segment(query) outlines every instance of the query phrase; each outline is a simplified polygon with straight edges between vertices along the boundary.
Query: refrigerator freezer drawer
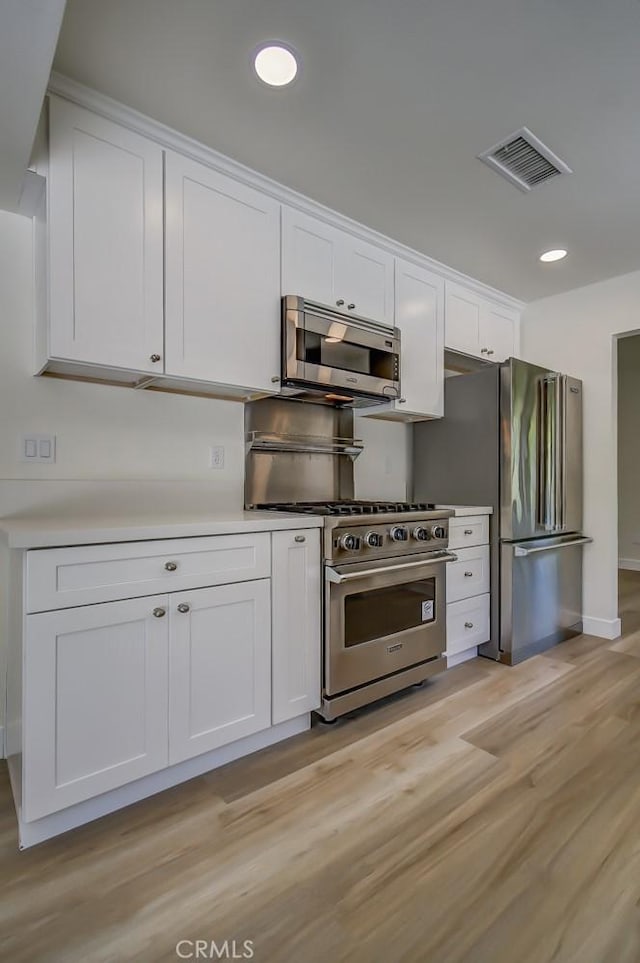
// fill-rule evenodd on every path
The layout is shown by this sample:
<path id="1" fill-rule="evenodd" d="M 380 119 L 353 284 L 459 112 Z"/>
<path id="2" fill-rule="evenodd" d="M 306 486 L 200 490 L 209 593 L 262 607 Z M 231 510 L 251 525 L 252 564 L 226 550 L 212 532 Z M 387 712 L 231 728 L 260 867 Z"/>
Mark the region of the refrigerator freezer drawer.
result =
<path id="1" fill-rule="evenodd" d="M 490 596 L 488 593 L 480 596 L 451 603 L 447 605 L 447 628 L 446 655 L 451 656 L 488 641 L 490 634 Z"/>
<path id="2" fill-rule="evenodd" d="M 582 632 L 582 561 L 583 547 L 587 540 L 578 534 L 530 541 L 523 543 L 503 543 L 501 547 L 501 594 L 500 633 L 501 661 L 514 664 Z"/>
<path id="3" fill-rule="evenodd" d="M 449 563 L 447 567 L 447 602 L 451 603 L 465 598 L 474 597 L 489 592 L 490 588 L 490 562 L 489 545 L 479 547 L 456 550 L 457 561 Z"/>

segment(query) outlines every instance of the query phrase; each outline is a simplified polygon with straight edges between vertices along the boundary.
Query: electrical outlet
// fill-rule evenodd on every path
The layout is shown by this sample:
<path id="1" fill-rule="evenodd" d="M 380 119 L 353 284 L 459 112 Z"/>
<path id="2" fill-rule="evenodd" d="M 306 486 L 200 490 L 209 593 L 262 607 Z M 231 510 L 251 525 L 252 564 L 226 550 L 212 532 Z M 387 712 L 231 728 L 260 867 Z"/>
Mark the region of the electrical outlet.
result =
<path id="1" fill-rule="evenodd" d="M 210 468 L 218 470 L 224 469 L 225 457 L 225 450 L 223 446 L 212 446 L 210 449 L 210 457 L 209 464 Z"/>
<path id="2" fill-rule="evenodd" d="M 56 435 L 34 434 L 25 435 L 20 438 L 19 454 L 21 462 L 30 463 L 55 463 L 56 457 Z"/>

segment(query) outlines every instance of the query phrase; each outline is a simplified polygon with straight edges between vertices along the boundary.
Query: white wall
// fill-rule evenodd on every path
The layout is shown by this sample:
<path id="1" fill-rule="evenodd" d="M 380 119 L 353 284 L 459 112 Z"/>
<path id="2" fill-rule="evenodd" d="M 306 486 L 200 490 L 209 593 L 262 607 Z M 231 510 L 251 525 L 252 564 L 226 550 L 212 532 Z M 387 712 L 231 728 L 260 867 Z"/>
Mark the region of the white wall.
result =
<path id="1" fill-rule="evenodd" d="M 243 506 L 244 460 L 243 406 L 239 403 L 32 377 L 32 359 L 34 298 L 32 256 L 32 223 L 25 218 L 0 211 L 0 517 L 26 512 L 125 513 L 153 516 L 169 508 L 181 514 L 227 511 Z M 357 466 L 357 496 L 402 499 L 407 495 L 408 432 L 405 426 L 357 419 L 357 432 L 366 444 Z M 19 460 L 19 436 L 27 432 L 56 434 L 57 456 L 55 465 L 27 465 Z M 3 719 L 7 636 L 4 559 L 0 557 L 0 727 Z M 208 468 L 208 447 L 213 444 L 225 446 L 225 468 L 221 471 Z"/>
<path id="2" fill-rule="evenodd" d="M 594 544 L 586 547 L 584 555 L 584 595 L 585 631 L 613 638 L 619 633 L 617 589 L 618 537 L 617 498 L 617 444 L 616 335 L 640 330 L 640 271 L 533 302 L 524 311 L 521 336 L 522 357 L 581 378 L 584 383 L 584 492 L 585 498 L 584 531 L 594 538 Z"/>
<path id="3" fill-rule="evenodd" d="M 618 471 L 619 517 L 618 531 L 619 543 L 619 566 L 625 568 L 640 569 L 640 336 L 619 339 L 618 344 Z"/>

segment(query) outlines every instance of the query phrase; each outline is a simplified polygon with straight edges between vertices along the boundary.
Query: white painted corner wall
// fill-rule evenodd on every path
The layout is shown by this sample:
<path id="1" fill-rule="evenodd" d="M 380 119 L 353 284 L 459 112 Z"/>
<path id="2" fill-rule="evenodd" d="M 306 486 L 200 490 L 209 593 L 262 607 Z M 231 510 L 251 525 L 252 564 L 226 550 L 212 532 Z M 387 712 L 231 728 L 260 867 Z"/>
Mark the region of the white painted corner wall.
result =
<path id="1" fill-rule="evenodd" d="M 243 502 L 244 466 L 244 405 L 237 403 L 33 376 L 34 300 L 32 221 L 0 210 L 0 517 L 28 512 L 130 514 L 133 509 L 148 518 L 166 509 L 185 513 L 218 512 L 240 508 Z M 406 499 L 410 428 L 405 425 L 357 418 L 356 428 L 366 447 L 356 466 L 356 496 Z M 56 464 L 27 465 L 19 460 L 19 436 L 27 432 L 56 434 Z M 0 547 L 0 728 L 4 722 L 7 639 L 6 555 Z M 212 444 L 225 447 L 225 470 L 208 468 L 208 449 Z"/>
<path id="2" fill-rule="evenodd" d="M 640 271 L 536 301 L 527 306 L 523 314 L 521 332 L 522 357 L 582 379 L 584 384 L 584 532 L 595 540 L 584 551 L 584 601 L 585 631 L 607 638 L 615 638 L 620 632 L 618 613 L 618 511 L 617 422 L 617 336 L 640 331 Z"/>
<path id="3" fill-rule="evenodd" d="M 640 336 L 619 339 L 618 344 L 618 482 L 619 500 L 618 551 L 620 568 L 640 571 Z"/>

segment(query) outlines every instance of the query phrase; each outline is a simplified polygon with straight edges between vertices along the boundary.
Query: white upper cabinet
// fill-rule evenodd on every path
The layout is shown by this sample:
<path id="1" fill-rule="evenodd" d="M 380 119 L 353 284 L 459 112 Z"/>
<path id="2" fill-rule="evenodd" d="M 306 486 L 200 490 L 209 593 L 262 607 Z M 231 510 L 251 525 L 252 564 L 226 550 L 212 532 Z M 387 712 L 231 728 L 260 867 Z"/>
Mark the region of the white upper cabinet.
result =
<path id="1" fill-rule="evenodd" d="M 390 325 L 394 325 L 393 280 L 394 257 L 386 251 L 311 216 L 283 206 L 282 218 L 282 294 L 299 296 L 331 306 L 347 315 L 355 314 Z"/>
<path id="2" fill-rule="evenodd" d="M 518 352 L 519 312 L 509 308 L 482 296 L 474 291 L 454 282 L 446 281 L 445 330 L 446 348 L 500 363 Z"/>
<path id="3" fill-rule="evenodd" d="M 419 417 L 439 417 L 443 415 L 444 351 L 444 282 L 441 277 L 411 263 L 396 259 L 396 323 L 401 331 L 401 385 L 402 403 L 396 406 L 408 415 Z"/>
<path id="4" fill-rule="evenodd" d="M 162 371 L 163 345 L 163 155 L 160 145 L 73 104 L 52 96 L 50 100 L 50 143 L 48 197 L 49 252 L 49 354 L 51 358 L 87 362 L 142 371 Z"/>
<path id="5" fill-rule="evenodd" d="M 214 170 L 170 151 L 166 155 L 166 370 L 167 374 L 262 391 L 273 391 L 280 368 L 280 205 L 274 199 Z"/>
<path id="6" fill-rule="evenodd" d="M 272 722 L 277 724 L 319 708 L 321 700 L 321 569 L 320 536 L 318 529 L 274 532 L 272 538 L 272 619 L 273 632 L 272 653 Z"/>

